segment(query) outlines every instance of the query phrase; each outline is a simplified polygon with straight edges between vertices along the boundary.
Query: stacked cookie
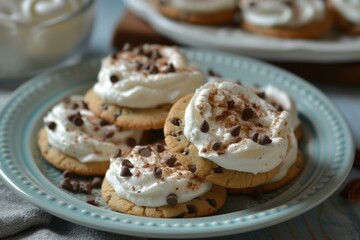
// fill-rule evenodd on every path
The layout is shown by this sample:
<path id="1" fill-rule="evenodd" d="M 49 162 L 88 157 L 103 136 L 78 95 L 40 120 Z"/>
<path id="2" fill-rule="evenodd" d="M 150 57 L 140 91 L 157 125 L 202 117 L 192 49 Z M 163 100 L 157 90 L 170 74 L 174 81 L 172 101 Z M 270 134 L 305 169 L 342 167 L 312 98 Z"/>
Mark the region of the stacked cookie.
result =
<path id="1" fill-rule="evenodd" d="M 272 86 L 267 86 L 262 88 L 246 87 L 234 81 L 226 81 L 212 72 L 213 77 L 206 77 L 197 67 L 193 66 L 177 47 L 146 44 L 134 47 L 127 45 L 120 51 L 104 59 L 95 84 L 84 96 L 71 96 L 55 106 L 44 118 L 44 128 L 39 131 L 39 146 L 44 157 L 52 164 L 61 170 L 70 170 L 80 175 L 105 175 L 101 191 L 102 197 L 111 208 L 117 211 L 134 215 L 154 217 L 199 217 L 215 213 L 225 204 L 227 192 L 248 194 L 254 191 L 272 191 L 285 185 L 299 174 L 303 165 L 303 159 L 296 145 L 301 134 L 301 128 L 297 113 L 296 105 L 287 94 Z M 163 129 L 165 135 L 155 141 L 151 134 L 153 129 Z"/>
<path id="2" fill-rule="evenodd" d="M 301 38 L 310 39 L 323 37 L 326 34 L 334 27 L 339 26 L 340 30 L 348 34 L 360 34 L 359 27 L 360 22 L 359 5 L 359 1 L 333 0 L 271 0 L 267 1 L 259 0 L 228 0 L 224 1 L 208 0 L 191 1 L 187 0 L 150 0 L 151 4 L 154 5 L 159 12 L 169 18 L 192 24 L 211 25 L 228 25 L 240 16 L 240 25 L 243 29 L 253 33 L 270 36 L 289 38 Z"/>

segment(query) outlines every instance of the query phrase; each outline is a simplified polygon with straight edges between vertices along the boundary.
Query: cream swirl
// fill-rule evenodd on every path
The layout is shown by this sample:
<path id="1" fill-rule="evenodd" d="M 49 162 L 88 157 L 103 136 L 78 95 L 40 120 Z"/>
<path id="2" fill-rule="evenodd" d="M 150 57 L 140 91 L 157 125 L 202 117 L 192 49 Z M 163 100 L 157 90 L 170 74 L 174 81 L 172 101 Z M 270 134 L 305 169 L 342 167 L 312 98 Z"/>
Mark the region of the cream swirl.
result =
<path id="1" fill-rule="evenodd" d="M 264 97 L 265 100 L 276 107 L 281 108 L 278 110 L 287 110 L 290 114 L 290 125 L 293 129 L 294 130 L 300 125 L 300 121 L 298 117 L 298 113 L 297 106 L 293 98 L 292 98 L 285 92 L 271 85 L 267 85 L 261 88 L 264 92 L 265 96 Z"/>
<path id="2" fill-rule="evenodd" d="M 191 172 L 182 167 L 163 145 L 158 149 L 154 146 L 137 146 L 129 153 L 122 157 L 116 156 L 112 157 L 110 167 L 106 174 L 106 178 L 115 191 L 117 195 L 139 206 L 156 207 L 167 205 L 167 197 L 171 194 L 175 194 L 178 203 L 186 202 L 202 195 L 211 189 L 211 183 L 199 179 Z"/>
<path id="3" fill-rule="evenodd" d="M 298 149 L 298 144 L 295 135 L 289 135 L 288 141 L 288 148 L 285 157 L 284 162 L 282 163 L 278 173 L 271 179 L 265 182 L 264 184 L 270 184 L 278 181 L 285 177 L 290 167 L 295 163 L 297 159 Z"/>
<path id="4" fill-rule="evenodd" d="M 280 26 L 289 27 L 297 27 L 302 26 L 308 24 L 312 22 L 320 21 L 324 19 L 326 11 L 324 2 L 321 0 L 271 0 L 267 1 L 259 0 L 241 0 L 239 4 L 242 11 L 243 17 L 245 21 L 254 25 L 262 27 L 276 27 Z"/>
<path id="5" fill-rule="evenodd" d="M 185 110 L 185 121 L 184 134 L 189 141 L 196 146 L 199 155 L 214 162 L 223 168 L 228 169 L 256 174 L 266 172 L 273 169 L 283 162 L 288 148 L 288 140 L 289 136 L 294 134 L 292 130 L 289 126 L 290 116 L 287 111 L 278 111 L 270 104 L 256 95 L 252 90 L 231 82 L 211 82 L 204 85 L 197 90 Z"/>
<path id="6" fill-rule="evenodd" d="M 85 104 L 82 101 L 82 96 L 78 95 L 74 95 L 53 107 L 44 118 L 49 144 L 56 149 L 63 153 L 73 157 L 84 163 L 99 161 L 109 161 L 114 149 L 120 147 L 127 149 L 139 142 L 143 131 L 136 130 L 124 130 L 103 120 L 100 119 L 87 109 Z"/>
<path id="7" fill-rule="evenodd" d="M 98 75 L 98 81 L 93 88 L 96 94 L 106 102 L 126 107 L 135 108 L 150 108 L 165 104 L 171 104 L 183 96 L 193 91 L 202 84 L 203 78 L 202 73 L 191 65 L 188 60 L 178 48 L 158 45 L 146 44 L 131 50 L 125 50 L 120 52 L 116 55 L 105 58 L 102 63 L 101 69 Z"/>
<path id="8" fill-rule="evenodd" d="M 333 6 L 335 6 L 338 11 L 347 21 L 357 24 L 360 24 L 360 1 L 358 0 L 330 0 Z"/>
<path id="9" fill-rule="evenodd" d="M 224 10 L 231 10 L 236 8 L 236 1 L 234 0 L 199 0 L 196 1 L 192 0 L 171 0 L 166 3 L 185 11 L 203 13 L 211 13 Z"/>

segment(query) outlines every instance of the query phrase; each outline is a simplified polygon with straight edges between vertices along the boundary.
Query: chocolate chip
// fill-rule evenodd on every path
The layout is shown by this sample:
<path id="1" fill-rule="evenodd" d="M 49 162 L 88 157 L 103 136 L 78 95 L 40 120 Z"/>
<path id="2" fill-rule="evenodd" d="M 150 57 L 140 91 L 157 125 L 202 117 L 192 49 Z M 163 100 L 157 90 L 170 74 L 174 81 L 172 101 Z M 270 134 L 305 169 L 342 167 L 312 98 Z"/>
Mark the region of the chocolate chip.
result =
<path id="1" fill-rule="evenodd" d="M 82 101 L 81 100 L 82 106 L 83 108 L 87 110 L 89 110 L 88 104 L 86 102 Z"/>
<path id="2" fill-rule="evenodd" d="M 256 93 L 257 96 L 263 99 L 265 98 L 265 92 L 260 92 Z"/>
<path id="3" fill-rule="evenodd" d="M 62 181 L 60 186 L 64 189 L 70 191 L 72 191 L 72 186 L 70 182 L 71 181 L 70 178 L 64 178 Z"/>
<path id="4" fill-rule="evenodd" d="M 210 76 L 217 77 L 221 78 L 223 76 L 212 69 L 209 69 L 208 72 L 209 77 Z"/>
<path id="5" fill-rule="evenodd" d="M 188 164 L 188 170 L 193 173 L 196 171 L 196 165 L 194 165 L 190 164 L 189 166 Z"/>
<path id="6" fill-rule="evenodd" d="M 235 137 L 239 136 L 241 129 L 241 125 L 236 125 L 230 128 L 229 129 L 229 133 L 234 137 Z"/>
<path id="7" fill-rule="evenodd" d="M 94 188 L 98 188 L 101 187 L 101 186 L 103 179 L 99 177 L 94 177 L 91 182 L 91 183 Z"/>
<path id="8" fill-rule="evenodd" d="M 45 125 L 51 130 L 55 130 L 56 128 L 56 123 L 51 121 L 52 122 L 49 122 Z"/>
<path id="9" fill-rule="evenodd" d="M 86 194 L 90 194 L 93 188 L 93 186 L 91 182 L 90 181 L 82 184 L 80 184 L 80 190 L 81 192 Z"/>
<path id="10" fill-rule="evenodd" d="M 165 73 L 171 73 L 176 72 L 176 69 L 172 63 L 171 63 L 168 65 L 167 66 L 165 69 Z"/>
<path id="11" fill-rule="evenodd" d="M 110 77 L 110 81 L 113 83 L 115 83 L 119 81 L 119 77 L 116 75 L 111 75 Z"/>
<path id="12" fill-rule="evenodd" d="M 183 155 L 188 155 L 189 153 L 189 149 L 185 148 L 182 152 Z"/>
<path id="13" fill-rule="evenodd" d="M 160 153 L 165 151 L 165 148 L 162 144 L 158 143 L 155 145 L 155 150 L 159 153 Z"/>
<path id="14" fill-rule="evenodd" d="M 120 176 L 124 177 L 128 177 L 132 176 L 132 174 L 130 170 L 127 166 L 122 166 L 120 174 Z"/>
<path id="15" fill-rule="evenodd" d="M 122 48 L 121 51 L 127 51 L 131 50 L 132 47 L 130 43 L 125 43 Z"/>
<path id="16" fill-rule="evenodd" d="M 150 74 L 155 74 L 159 73 L 159 69 L 158 68 L 155 64 L 151 64 L 150 66 L 149 64 L 148 70 Z"/>
<path id="17" fill-rule="evenodd" d="M 198 209 L 195 205 L 189 204 L 185 206 L 187 207 L 187 213 L 189 214 L 193 214 L 197 213 Z"/>
<path id="18" fill-rule="evenodd" d="M 70 183 L 72 187 L 72 192 L 77 193 L 75 192 L 79 192 L 80 189 L 80 185 L 78 181 L 74 179 L 72 179 L 71 178 Z"/>
<path id="19" fill-rule="evenodd" d="M 177 196 L 175 193 L 172 193 L 168 195 L 166 201 L 167 199 L 167 202 L 169 205 L 174 206 L 178 203 Z"/>
<path id="20" fill-rule="evenodd" d="M 128 137 L 125 141 L 125 143 L 128 147 L 133 148 L 135 146 L 136 146 L 137 143 L 135 139 L 131 137 Z"/>
<path id="21" fill-rule="evenodd" d="M 262 134 L 259 140 L 259 144 L 262 145 L 266 145 L 272 143 L 272 141 L 267 135 L 263 134 L 263 136 Z"/>
<path id="22" fill-rule="evenodd" d="M 252 108 L 247 107 L 247 108 L 244 109 L 242 113 L 242 119 L 246 121 L 247 120 L 249 120 L 253 118 L 254 116 L 254 112 Z"/>
<path id="23" fill-rule="evenodd" d="M 84 123 L 81 117 L 79 116 L 75 116 L 72 121 L 74 125 L 78 126 L 82 126 Z"/>
<path id="24" fill-rule="evenodd" d="M 227 108 L 230 109 L 234 109 L 235 107 L 235 102 L 231 100 L 232 101 L 228 101 L 227 104 Z"/>
<path id="25" fill-rule="evenodd" d="M 170 121 L 173 125 L 178 126 L 180 125 L 181 121 L 180 119 L 174 117 L 170 119 Z"/>
<path id="26" fill-rule="evenodd" d="M 69 170 L 65 170 L 63 173 L 63 177 L 66 178 L 73 178 L 74 177 L 74 173 L 73 172 Z"/>
<path id="27" fill-rule="evenodd" d="M 217 203 L 215 199 L 206 199 L 206 200 L 209 204 L 211 207 L 216 208 L 217 207 Z"/>
<path id="28" fill-rule="evenodd" d="M 160 179 L 162 176 L 162 169 L 159 167 L 155 167 L 153 171 L 153 176 L 158 179 Z"/>
<path id="29" fill-rule="evenodd" d="M 148 157 L 151 156 L 151 150 L 147 147 L 143 148 L 142 147 L 139 151 L 139 154 L 144 157 Z"/>
<path id="30" fill-rule="evenodd" d="M 122 166 L 125 166 L 129 168 L 133 168 L 135 166 L 127 159 L 122 160 L 122 164 L 121 162 Z"/>
<path id="31" fill-rule="evenodd" d="M 214 168 L 213 169 L 214 173 L 223 173 L 223 171 L 222 167 L 218 166 L 220 167 Z"/>
<path id="32" fill-rule="evenodd" d="M 254 142 L 258 142 L 258 139 L 259 133 L 253 133 L 251 136 L 251 138 Z"/>
<path id="33" fill-rule="evenodd" d="M 99 125 L 102 126 L 106 126 L 110 124 L 107 120 L 102 119 L 99 121 Z"/>
<path id="34" fill-rule="evenodd" d="M 143 64 L 141 62 L 137 61 L 135 63 L 136 70 L 138 71 L 142 69 L 143 68 Z"/>
<path id="35" fill-rule="evenodd" d="M 216 142 L 212 144 L 212 149 L 215 151 L 217 151 L 221 148 L 222 144 L 220 142 Z"/>
<path id="36" fill-rule="evenodd" d="M 176 157 L 175 157 L 171 155 L 169 156 L 167 156 L 164 161 L 166 165 L 170 167 L 174 167 L 176 161 L 177 161 Z"/>
<path id="37" fill-rule="evenodd" d="M 200 126 L 200 131 L 204 133 L 207 133 L 209 130 L 209 125 L 207 121 L 205 120 L 204 119 Z"/>
<path id="38" fill-rule="evenodd" d="M 86 203 L 96 206 L 97 206 L 99 205 L 97 201 L 96 200 L 95 196 L 91 195 L 87 195 L 86 198 Z"/>
<path id="39" fill-rule="evenodd" d="M 122 156 L 122 151 L 119 147 L 119 150 L 118 148 L 114 154 L 113 153 L 113 158 L 118 158 Z"/>

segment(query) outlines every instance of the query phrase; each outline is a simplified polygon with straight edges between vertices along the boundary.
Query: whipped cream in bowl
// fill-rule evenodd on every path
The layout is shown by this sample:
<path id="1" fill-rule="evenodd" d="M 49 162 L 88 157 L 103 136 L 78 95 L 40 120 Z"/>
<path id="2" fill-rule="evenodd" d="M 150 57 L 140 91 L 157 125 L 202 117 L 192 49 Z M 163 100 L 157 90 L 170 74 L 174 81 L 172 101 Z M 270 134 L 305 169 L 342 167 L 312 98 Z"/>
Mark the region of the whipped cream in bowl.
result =
<path id="1" fill-rule="evenodd" d="M 91 31 L 94 18 L 95 18 L 93 4 L 95 0 L 0 0 L 0 51 L 2 54 L 0 57 L 0 81 L 21 80 L 34 75 L 41 71 L 62 63 L 66 61 L 75 61 L 85 49 Z"/>
<path id="2" fill-rule="evenodd" d="M 54 148 L 65 154 L 73 157 L 83 163 L 108 161 L 112 155 L 115 148 L 120 148 L 127 150 L 139 143 L 143 132 L 139 130 L 134 130 L 122 129 L 110 123 L 95 116 L 92 112 L 87 109 L 87 105 L 82 100 L 82 96 L 78 95 L 73 95 L 54 106 L 47 114 L 44 118 L 44 122 L 49 144 Z"/>
<path id="3" fill-rule="evenodd" d="M 199 156 L 212 161 L 218 165 L 226 169 L 255 174 L 262 173 L 270 171 L 280 165 L 285 160 L 289 145 L 289 140 L 294 134 L 290 124 L 290 115 L 288 111 L 279 111 L 273 106 L 255 94 L 253 90 L 237 84 L 237 83 L 225 81 L 223 82 L 210 82 L 197 89 L 185 111 L 184 135 L 198 150 Z"/>
<path id="4" fill-rule="evenodd" d="M 110 160 L 110 167 L 106 174 L 106 179 L 114 189 L 117 195 L 139 206 L 152 207 L 157 207 L 169 205 L 168 198 L 169 194 L 178 203 L 183 203 L 203 195 L 211 189 L 212 185 L 211 183 L 199 179 L 191 172 L 178 163 L 176 158 L 167 150 L 166 146 L 158 144 L 157 145 L 139 146 L 134 147 L 131 151 L 121 156 L 121 150 L 116 152 Z"/>
<path id="5" fill-rule="evenodd" d="M 93 88 L 94 92 L 103 100 L 108 103 L 131 108 L 154 108 L 160 105 L 167 104 L 172 104 L 185 95 L 194 91 L 203 81 L 203 76 L 200 70 L 193 66 L 179 48 L 154 44 L 146 44 L 136 47 L 132 47 L 127 45 L 119 52 L 105 58 L 102 63 L 97 82 Z"/>

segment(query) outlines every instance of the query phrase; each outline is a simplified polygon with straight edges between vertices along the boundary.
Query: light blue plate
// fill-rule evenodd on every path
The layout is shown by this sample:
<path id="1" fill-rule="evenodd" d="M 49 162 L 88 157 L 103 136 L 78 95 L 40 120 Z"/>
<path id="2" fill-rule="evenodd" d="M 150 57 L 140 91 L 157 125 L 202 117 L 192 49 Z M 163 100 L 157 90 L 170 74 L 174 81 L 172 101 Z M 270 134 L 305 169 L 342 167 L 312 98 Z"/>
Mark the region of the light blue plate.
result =
<path id="1" fill-rule="evenodd" d="M 243 57 L 212 51 L 190 49 L 186 51 L 190 59 L 205 70 L 212 68 L 226 77 L 238 79 L 247 84 L 272 84 L 290 94 L 298 104 L 304 132 L 304 137 L 300 145 L 305 157 L 306 165 L 301 175 L 291 186 L 271 194 L 266 195 L 259 201 L 255 202 L 239 196 L 229 198 L 223 210 L 214 216 L 192 219 L 160 219 L 130 216 L 109 210 L 98 196 L 100 208 L 84 203 L 84 196 L 80 194 L 74 195 L 58 187 L 63 175 L 42 158 L 37 147 L 37 133 L 42 125 L 42 118 L 51 107 L 66 96 L 76 93 L 83 93 L 95 83 L 100 60 L 93 60 L 38 76 L 15 91 L 11 99 L 4 107 L 0 115 L 0 175 L 10 187 L 23 197 L 46 211 L 69 221 L 105 231 L 146 237 L 189 238 L 228 235 L 258 229 L 285 221 L 303 213 L 319 204 L 331 195 L 340 185 L 350 171 L 354 155 L 354 147 L 350 132 L 344 120 L 332 103 L 320 92 L 308 83 L 294 75 L 264 63 Z"/>

